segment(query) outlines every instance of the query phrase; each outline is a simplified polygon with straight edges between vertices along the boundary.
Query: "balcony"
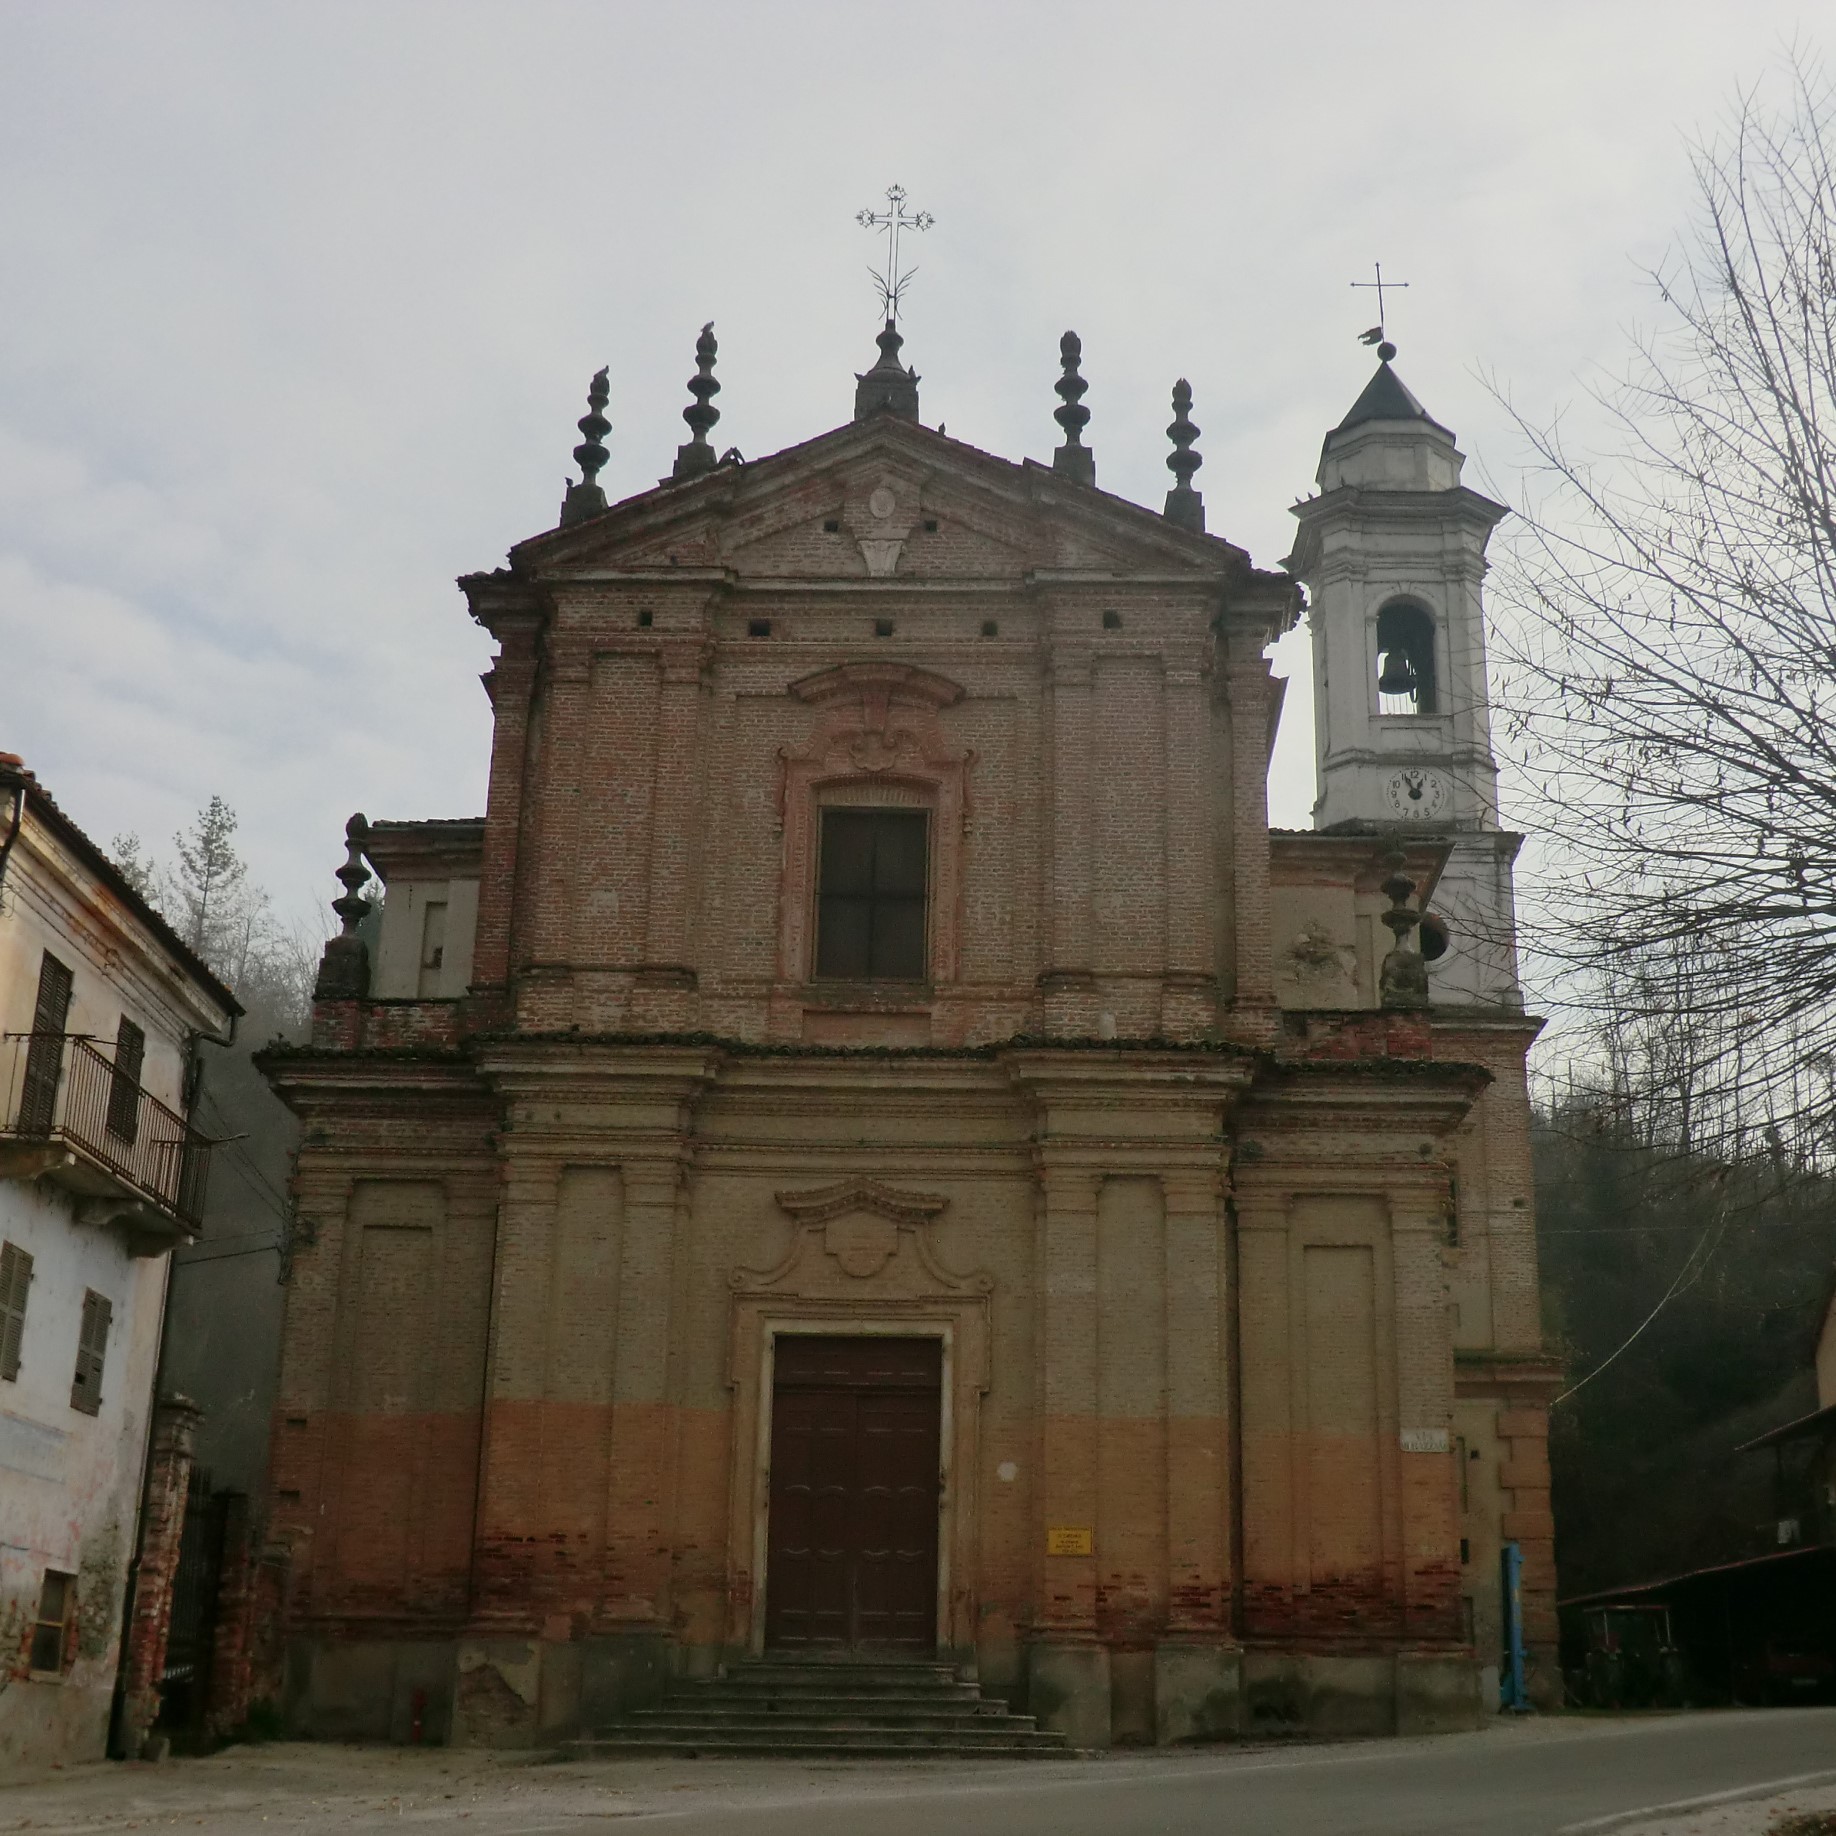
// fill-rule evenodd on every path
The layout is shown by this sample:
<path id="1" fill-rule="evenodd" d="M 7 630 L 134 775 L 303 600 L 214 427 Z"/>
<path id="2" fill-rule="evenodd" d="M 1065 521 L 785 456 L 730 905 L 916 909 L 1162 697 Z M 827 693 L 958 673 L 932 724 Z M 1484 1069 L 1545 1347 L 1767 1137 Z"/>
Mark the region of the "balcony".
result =
<path id="1" fill-rule="evenodd" d="M 75 1196 L 81 1219 L 122 1227 L 134 1255 L 154 1255 L 196 1234 L 202 1219 L 211 1142 L 117 1068 L 88 1036 L 50 1033 L 0 1034 L 0 1177 L 46 1180 Z"/>

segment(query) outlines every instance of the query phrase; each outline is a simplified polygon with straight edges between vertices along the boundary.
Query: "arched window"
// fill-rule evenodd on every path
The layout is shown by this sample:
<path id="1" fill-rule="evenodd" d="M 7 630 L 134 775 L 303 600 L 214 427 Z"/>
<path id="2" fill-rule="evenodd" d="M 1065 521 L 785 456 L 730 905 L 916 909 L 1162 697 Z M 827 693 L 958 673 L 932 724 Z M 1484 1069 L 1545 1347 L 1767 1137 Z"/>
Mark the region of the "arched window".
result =
<path id="1" fill-rule="evenodd" d="M 1422 607 L 1410 602 L 1397 602 L 1381 608 L 1377 626 L 1379 711 L 1383 714 L 1420 715 L 1437 713 L 1435 657 L 1435 628 L 1432 616 Z"/>

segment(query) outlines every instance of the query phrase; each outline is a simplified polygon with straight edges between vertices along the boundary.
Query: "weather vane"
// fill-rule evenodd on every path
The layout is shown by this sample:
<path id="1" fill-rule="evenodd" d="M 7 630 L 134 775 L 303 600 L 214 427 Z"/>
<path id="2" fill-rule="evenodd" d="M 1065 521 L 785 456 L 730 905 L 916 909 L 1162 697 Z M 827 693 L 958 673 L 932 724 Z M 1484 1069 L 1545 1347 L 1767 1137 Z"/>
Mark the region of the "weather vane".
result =
<path id="1" fill-rule="evenodd" d="M 884 232 L 887 242 L 884 272 L 870 267 L 888 321 L 896 320 L 903 292 L 917 271 L 915 267 L 904 271 L 899 268 L 899 241 L 902 232 L 920 232 L 930 228 L 935 218 L 927 211 L 908 212 L 905 207 L 907 195 L 903 187 L 895 184 L 886 191 L 887 208 L 880 212 L 867 207 L 856 215 L 861 226 Z"/>
<path id="2" fill-rule="evenodd" d="M 1374 264 L 1375 278 L 1373 282 L 1350 282 L 1353 288 L 1372 289 L 1376 290 L 1379 313 L 1379 323 L 1360 335 L 1359 341 L 1367 345 L 1378 344 L 1380 358 L 1387 362 L 1396 354 L 1394 344 L 1387 340 L 1385 329 L 1386 317 L 1384 299 L 1384 290 L 1403 290 L 1408 288 L 1408 282 L 1386 281 L 1382 274 L 1380 261 Z"/>

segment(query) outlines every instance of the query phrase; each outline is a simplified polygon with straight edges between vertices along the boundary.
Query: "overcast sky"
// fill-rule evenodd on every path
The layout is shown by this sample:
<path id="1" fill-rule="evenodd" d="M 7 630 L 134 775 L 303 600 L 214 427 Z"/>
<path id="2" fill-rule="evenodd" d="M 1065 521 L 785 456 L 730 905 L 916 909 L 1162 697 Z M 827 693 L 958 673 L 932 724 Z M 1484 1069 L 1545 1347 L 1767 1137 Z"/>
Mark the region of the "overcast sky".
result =
<path id="1" fill-rule="evenodd" d="M 1492 372 L 1540 419 L 1622 358 L 1626 328 L 1651 310 L 1640 268 L 1662 257 L 1689 205 L 1685 133 L 1709 125 L 1815 13 L 1762 0 L 1542 0 L 1542 4 L 867 4 L 398 0 L 280 5 L 0 0 L 0 737 L 99 840 L 136 829 L 158 848 L 215 791 L 236 806 L 253 869 L 291 912 L 331 897 L 344 816 L 438 817 L 482 810 L 489 718 L 477 677 L 490 653 L 451 582 L 554 522 L 590 372 L 611 365 L 609 491 L 626 496 L 669 470 L 698 326 L 712 317 L 721 343 L 718 443 L 758 457 L 845 421 L 876 327 L 868 235 L 853 219 L 896 179 L 934 216 L 904 317 L 925 419 L 1002 456 L 1050 458 L 1058 334 L 1081 332 L 1101 484 L 1158 507 L 1172 379 L 1192 379 L 1210 527 L 1277 565 L 1324 436 L 1366 381 L 1370 263 L 1411 284 L 1389 313 L 1401 374 L 1471 456 L 1467 481 L 1511 496 L 1522 447 L 1478 378 Z M 1293 682 L 1272 784 L 1275 820 L 1303 825 L 1314 789 L 1303 633 L 1276 653 Z"/>

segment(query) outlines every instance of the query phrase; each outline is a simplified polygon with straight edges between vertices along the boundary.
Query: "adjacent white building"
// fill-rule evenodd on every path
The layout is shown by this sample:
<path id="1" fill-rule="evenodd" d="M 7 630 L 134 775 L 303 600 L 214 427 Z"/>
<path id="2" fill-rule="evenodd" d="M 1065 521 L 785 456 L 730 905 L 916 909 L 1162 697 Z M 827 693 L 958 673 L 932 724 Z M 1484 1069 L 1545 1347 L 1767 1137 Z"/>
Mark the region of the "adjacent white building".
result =
<path id="1" fill-rule="evenodd" d="M 239 1010 L 230 994 L 12 755 L 0 757 L 0 1769 L 103 1756 L 119 1661 L 125 1591 L 136 1546 L 171 1247 L 192 1237 L 201 1212 L 209 1148 L 186 1120 L 201 1040 L 226 1037 Z"/>

